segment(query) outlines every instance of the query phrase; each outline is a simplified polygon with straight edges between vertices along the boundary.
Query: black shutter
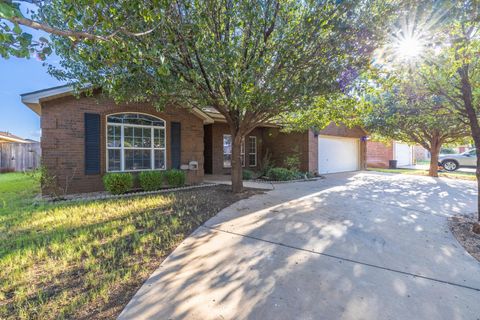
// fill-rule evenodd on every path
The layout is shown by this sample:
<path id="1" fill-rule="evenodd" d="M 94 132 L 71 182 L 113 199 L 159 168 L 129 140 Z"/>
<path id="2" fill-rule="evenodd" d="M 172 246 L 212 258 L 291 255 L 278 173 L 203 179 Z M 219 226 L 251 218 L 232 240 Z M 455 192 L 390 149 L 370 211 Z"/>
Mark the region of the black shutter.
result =
<path id="1" fill-rule="evenodd" d="M 86 113 L 84 115 L 85 141 L 85 174 L 100 174 L 100 126 L 101 128 L 100 119 L 100 114 Z"/>
<path id="2" fill-rule="evenodd" d="M 171 122 L 171 128 L 170 132 L 171 140 L 171 144 L 170 148 L 171 150 L 171 154 L 172 168 L 176 169 L 180 169 L 181 161 L 181 123 L 177 122 Z"/>

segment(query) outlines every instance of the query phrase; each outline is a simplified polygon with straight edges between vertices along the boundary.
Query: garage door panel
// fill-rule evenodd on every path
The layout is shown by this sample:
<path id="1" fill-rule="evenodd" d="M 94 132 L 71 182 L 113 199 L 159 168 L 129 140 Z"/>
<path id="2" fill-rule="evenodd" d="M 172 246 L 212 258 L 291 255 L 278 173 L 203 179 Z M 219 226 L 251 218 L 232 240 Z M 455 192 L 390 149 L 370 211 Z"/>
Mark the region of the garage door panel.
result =
<path id="1" fill-rule="evenodd" d="M 341 172 L 354 171 L 359 169 L 359 139 L 350 138 L 332 137 L 321 136 L 319 137 L 318 167 L 319 173 L 330 173 Z"/>
<path id="2" fill-rule="evenodd" d="M 397 161 L 397 166 L 404 166 L 411 165 L 413 156 L 412 151 L 412 147 L 406 144 L 402 143 L 395 142 L 395 158 Z"/>

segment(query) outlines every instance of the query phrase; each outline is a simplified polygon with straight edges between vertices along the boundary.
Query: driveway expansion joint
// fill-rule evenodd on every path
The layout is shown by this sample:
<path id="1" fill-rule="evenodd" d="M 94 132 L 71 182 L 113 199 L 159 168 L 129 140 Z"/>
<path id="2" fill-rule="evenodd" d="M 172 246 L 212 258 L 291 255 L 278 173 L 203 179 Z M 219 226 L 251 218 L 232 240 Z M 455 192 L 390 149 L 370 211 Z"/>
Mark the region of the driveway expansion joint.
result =
<path id="1" fill-rule="evenodd" d="M 242 237 L 275 245 L 299 251 L 301 251 L 347 262 L 361 265 L 386 271 L 400 274 L 413 277 L 444 284 L 462 288 L 478 292 L 480 292 L 480 288 L 477 288 L 453 282 L 421 275 L 399 270 L 373 264 L 330 254 L 316 251 L 314 250 L 302 248 L 279 242 L 264 239 L 253 236 L 238 233 L 231 231 L 225 230 L 204 224 L 200 228 L 202 227 L 209 230 L 212 230 L 237 236 Z"/>

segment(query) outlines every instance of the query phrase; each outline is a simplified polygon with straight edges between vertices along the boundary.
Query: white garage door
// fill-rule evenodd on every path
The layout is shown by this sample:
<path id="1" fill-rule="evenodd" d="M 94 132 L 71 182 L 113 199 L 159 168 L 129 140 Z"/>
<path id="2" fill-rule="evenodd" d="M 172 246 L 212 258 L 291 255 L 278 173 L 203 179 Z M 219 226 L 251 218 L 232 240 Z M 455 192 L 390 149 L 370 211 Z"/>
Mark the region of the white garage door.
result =
<path id="1" fill-rule="evenodd" d="M 359 170 L 359 139 L 328 136 L 319 136 L 318 157 L 318 170 L 320 174 L 351 171 Z"/>
<path id="2" fill-rule="evenodd" d="M 397 161 L 397 166 L 405 166 L 412 165 L 413 161 L 413 156 L 412 147 L 408 145 L 403 143 L 395 142 L 394 148 L 395 150 L 395 158 Z"/>

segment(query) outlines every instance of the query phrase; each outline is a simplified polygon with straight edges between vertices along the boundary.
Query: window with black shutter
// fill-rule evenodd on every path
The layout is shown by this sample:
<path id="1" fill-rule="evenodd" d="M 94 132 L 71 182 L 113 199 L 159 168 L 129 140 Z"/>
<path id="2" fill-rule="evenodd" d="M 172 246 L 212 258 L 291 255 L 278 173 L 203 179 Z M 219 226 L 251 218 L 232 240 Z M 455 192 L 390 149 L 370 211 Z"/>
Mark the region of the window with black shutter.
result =
<path id="1" fill-rule="evenodd" d="M 172 168 L 177 169 L 179 169 L 181 164 L 181 123 L 177 122 L 171 122 L 171 154 Z"/>
<path id="2" fill-rule="evenodd" d="M 84 117 L 85 139 L 85 174 L 100 174 L 100 135 L 101 123 L 99 114 L 89 113 L 85 113 Z"/>

